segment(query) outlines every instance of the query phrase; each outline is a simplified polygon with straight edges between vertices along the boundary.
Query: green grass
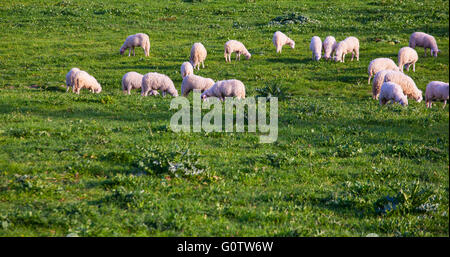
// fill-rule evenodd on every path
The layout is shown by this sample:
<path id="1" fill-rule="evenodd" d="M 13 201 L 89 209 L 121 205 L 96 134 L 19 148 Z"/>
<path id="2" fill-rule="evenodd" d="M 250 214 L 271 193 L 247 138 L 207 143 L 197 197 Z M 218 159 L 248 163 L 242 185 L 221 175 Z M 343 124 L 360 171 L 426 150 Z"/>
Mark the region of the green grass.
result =
<path id="1" fill-rule="evenodd" d="M 431 110 L 412 100 L 407 108 L 395 105 L 381 107 L 371 97 L 371 86 L 367 85 L 367 67 L 372 58 L 389 57 L 396 61 L 398 49 L 408 44 L 409 35 L 416 30 L 434 35 L 442 52 L 437 58 L 423 57 L 423 49 L 418 48 L 419 58 L 415 72 L 408 72 L 422 91 L 431 80 L 449 81 L 449 1 L 336 1 L 331 4 L 327 1 L 136 1 L 129 3 L 123 1 L 65 1 L 1 1 L 0 9 L 0 236 L 64 236 L 72 232 L 82 236 L 364 236 L 372 232 L 384 236 L 449 236 L 449 108 L 437 102 Z M 175 110 L 169 110 L 171 97 L 141 97 L 137 91 L 126 97 L 120 90 L 121 77 L 130 70 L 144 73 L 155 71 L 169 75 L 180 92 L 180 64 L 188 59 L 193 42 L 202 42 L 208 50 L 205 68 L 195 73 L 216 80 L 235 78 L 245 82 L 248 96 L 257 96 L 262 88 L 276 83 L 293 96 L 279 102 L 279 133 L 277 143 L 259 144 L 259 133 L 173 133 L 168 125 Z M 323 38 L 332 34 L 339 41 L 350 35 L 360 38 L 360 61 L 340 63 L 310 61 L 309 42 L 313 34 Z M 78 67 L 94 75 L 104 88 L 101 94 L 94 95 L 84 91 L 78 96 L 64 91 L 65 74 L 73 67 Z M 136 57 L 121 56 L 118 51 L 127 35 L 140 32 L 147 33 L 151 40 L 150 57 L 145 58 L 142 49 L 136 49 Z M 175 175 L 150 160 L 166 161 L 179 160 L 186 149 L 190 151 L 181 162 L 206 168 L 204 172 L 196 176 Z M 226 64 L 223 55 L 223 45 L 229 38 L 243 41 L 252 54 L 252 59 Z M 295 11 L 319 22 L 278 26 L 268 25 L 272 18 Z M 276 54 L 271 41 L 275 30 L 281 30 L 296 41 L 296 49 L 285 47 L 281 55 Z"/>

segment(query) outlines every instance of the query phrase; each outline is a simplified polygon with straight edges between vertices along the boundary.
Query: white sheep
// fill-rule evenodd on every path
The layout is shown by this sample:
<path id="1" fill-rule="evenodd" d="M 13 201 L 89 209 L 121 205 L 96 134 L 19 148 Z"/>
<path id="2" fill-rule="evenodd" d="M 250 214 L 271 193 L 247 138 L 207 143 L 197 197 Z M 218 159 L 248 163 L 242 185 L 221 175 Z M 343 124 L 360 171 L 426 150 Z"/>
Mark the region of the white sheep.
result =
<path id="1" fill-rule="evenodd" d="M 281 54 L 282 48 L 285 45 L 289 45 L 293 50 L 295 47 L 295 42 L 283 33 L 279 31 L 276 31 L 273 36 L 273 40 L 272 41 L 275 47 L 276 47 L 276 52 Z"/>
<path id="2" fill-rule="evenodd" d="M 345 56 L 348 53 L 352 52 L 352 62 L 354 57 L 356 54 L 357 61 L 359 61 L 359 49 L 360 45 L 359 44 L 359 40 L 355 37 L 347 37 L 346 39 L 338 43 L 336 47 L 335 57 L 335 61 L 337 61 L 344 62 Z"/>
<path id="3" fill-rule="evenodd" d="M 441 52 L 438 48 L 436 41 L 434 37 L 428 34 L 421 32 L 415 32 L 411 34 L 409 42 L 409 47 L 414 48 L 417 46 L 422 47 L 424 48 L 425 56 L 428 48 L 430 49 L 430 52 L 432 56 L 437 57 L 438 52 Z"/>
<path id="4" fill-rule="evenodd" d="M 384 82 L 385 75 L 389 72 L 391 71 L 389 70 L 382 70 L 376 73 L 372 82 L 372 95 L 373 99 L 378 99 L 381 87 Z"/>
<path id="5" fill-rule="evenodd" d="M 312 59 L 316 61 L 319 61 L 321 57 L 322 47 L 322 42 L 319 36 L 313 36 L 310 43 L 310 49 L 312 52 Z"/>
<path id="6" fill-rule="evenodd" d="M 404 106 L 408 106 L 408 101 L 406 96 L 403 92 L 403 90 L 401 86 L 393 82 L 384 82 L 382 85 L 379 96 L 379 103 L 381 106 L 386 104 L 389 101 L 393 102 L 397 102 Z"/>
<path id="7" fill-rule="evenodd" d="M 416 100 L 417 102 L 421 102 L 423 98 L 422 95 L 422 91 L 418 89 L 414 81 L 410 77 L 399 71 L 390 71 L 385 75 L 384 82 L 393 82 L 401 86 L 403 90 L 403 93 L 409 97 Z"/>
<path id="8" fill-rule="evenodd" d="M 251 55 L 246 48 L 241 42 L 234 40 L 230 40 L 226 42 L 224 48 L 224 56 L 226 60 L 226 62 L 231 62 L 231 54 L 234 52 L 236 52 L 236 60 L 240 60 L 240 55 L 243 54 L 246 58 L 247 60 L 251 58 Z"/>
<path id="9" fill-rule="evenodd" d="M 181 70 L 180 75 L 181 73 L 182 78 L 184 78 L 189 75 L 194 74 L 193 69 L 193 67 L 191 63 L 189 62 L 183 62 L 181 66 Z"/>
<path id="10" fill-rule="evenodd" d="M 217 97 L 222 101 L 223 101 L 225 97 L 235 97 L 239 99 L 245 99 L 245 88 L 244 84 L 240 81 L 235 79 L 230 79 L 232 80 L 224 80 L 216 82 L 212 87 L 206 90 L 202 93 L 201 97 L 204 101 L 207 97 Z"/>
<path id="11" fill-rule="evenodd" d="M 141 89 L 143 75 L 139 73 L 135 72 L 128 72 L 123 76 L 122 81 L 122 88 L 123 92 L 128 94 L 129 96 L 131 93 L 131 89 Z M 157 91 L 153 90 L 150 93 L 150 95 L 156 95 L 160 94 Z"/>
<path id="12" fill-rule="evenodd" d="M 174 97 L 178 96 L 178 93 L 174 85 L 172 80 L 167 76 L 166 75 L 154 72 L 150 72 L 150 73 L 145 74 L 142 79 L 141 95 L 143 96 L 147 96 L 149 92 L 152 92 L 156 90 L 160 90 L 161 91 L 163 96 L 165 96 L 167 92 L 168 93 Z"/>
<path id="13" fill-rule="evenodd" d="M 126 49 L 129 49 L 129 57 L 131 53 L 131 49 L 133 52 L 133 56 L 135 56 L 135 47 L 140 47 L 144 48 L 145 56 L 149 56 L 150 44 L 149 36 L 146 34 L 142 33 L 138 33 L 138 34 L 128 36 L 120 49 L 120 53 L 122 56 Z"/>
<path id="14" fill-rule="evenodd" d="M 333 53 L 335 53 L 335 52 L 337 45 L 336 39 L 332 36 L 327 36 L 323 42 L 322 46 L 324 53 L 324 58 L 327 60 L 331 58 Z"/>
<path id="15" fill-rule="evenodd" d="M 398 53 L 398 67 L 402 73 L 405 65 L 406 65 L 407 72 L 408 70 L 409 72 L 409 68 L 412 64 L 413 66 L 413 70 L 415 73 L 415 64 L 418 60 L 418 55 L 416 51 L 413 48 L 409 47 L 404 47 L 400 49 Z"/>
<path id="16" fill-rule="evenodd" d="M 73 88 L 73 92 L 77 94 L 80 94 L 80 90 L 83 88 L 89 89 L 91 92 L 95 93 L 99 93 L 103 90 L 101 86 L 94 77 L 87 73 L 87 72 L 81 70 L 77 72 L 76 71 L 73 81 L 74 81 Z"/>
<path id="17" fill-rule="evenodd" d="M 207 56 L 207 52 L 205 46 L 204 48 L 203 44 L 198 42 L 199 43 L 194 43 L 191 49 L 190 58 L 190 62 L 194 68 L 194 70 L 197 66 L 198 71 L 200 68 L 200 64 L 201 62 L 203 69 L 204 67 L 204 62 Z"/>
<path id="18" fill-rule="evenodd" d="M 203 92 L 213 86 L 215 82 L 211 79 L 210 78 L 206 78 L 192 74 L 185 77 L 184 78 L 182 82 L 181 89 L 181 93 L 183 96 L 187 96 L 190 92 L 191 91 L 196 89 L 201 91 L 202 92 Z"/>
<path id="19" fill-rule="evenodd" d="M 74 83 L 74 79 L 76 71 L 77 72 L 81 70 L 78 68 L 72 68 L 66 75 L 66 92 L 68 92 L 70 87 L 73 87 Z"/>
<path id="20" fill-rule="evenodd" d="M 372 60 L 369 65 L 368 68 L 368 84 L 370 84 L 371 77 L 381 70 L 390 70 L 399 71 L 399 69 L 395 63 L 394 61 L 389 58 L 377 58 L 373 60 Z"/>
<path id="21" fill-rule="evenodd" d="M 439 81 L 433 81 L 427 84 L 425 96 L 427 109 L 432 107 L 432 101 L 435 100 L 444 100 L 444 103 L 443 108 L 445 108 L 447 101 L 449 98 L 449 83 L 447 83 Z"/>

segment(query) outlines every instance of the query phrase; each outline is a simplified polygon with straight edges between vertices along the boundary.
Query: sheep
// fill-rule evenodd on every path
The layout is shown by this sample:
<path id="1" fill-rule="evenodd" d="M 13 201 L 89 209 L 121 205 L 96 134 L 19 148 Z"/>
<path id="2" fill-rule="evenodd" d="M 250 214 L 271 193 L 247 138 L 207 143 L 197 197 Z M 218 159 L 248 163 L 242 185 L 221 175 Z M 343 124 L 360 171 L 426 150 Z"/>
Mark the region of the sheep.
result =
<path id="1" fill-rule="evenodd" d="M 399 71 L 391 71 L 387 73 L 386 73 L 385 77 L 384 82 L 393 82 L 400 85 L 403 89 L 403 93 L 409 97 L 416 100 L 417 102 L 421 102 L 423 98 L 422 95 L 422 91 L 418 89 L 416 85 L 412 79 L 410 77 Z"/>
<path id="2" fill-rule="evenodd" d="M 398 67 L 402 73 L 405 65 L 407 70 L 408 72 L 410 67 L 412 63 L 413 67 L 413 71 L 415 72 L 415 64 L 418 60 L 418 55 L 416 51 L 412 48 L 408 47 L 404 47 L 400 49 L 398 53 Z"/>
<path id="3" fill-rule="evenodd" d="M 129 57 L 131 53 L 131 49 L 133 52 L 133 56 L 135 56 L 135 47 L 140 47 L 144 48 L 145 56 L 149 56 L 150 44 L 149 36 L 146 34 L 142 33 L 138 33 L 138 34 L 128 36 L 120 49 L 120 54 L 123 55 L 126 49 L 129 49 Z"/>
<path id="4" fill-rule="evenodd" d="M 178 93 L 174 85 L 172 80 L 167 76 L 166 75 L 154 72 L 150 72 L 150 73 L 145 74 L 142 79 L 141 95 L 143 96 L 147 96 L 149 92 L 153 92 L 151 93 L 152 95 L 154 90 L 159 90 L 161 91 L 163 96 L 165 96 L 167 92 L 168 93 L 174 97 L 178 96 Z"/>
<path id="5" fill-rule="evenodd" d="M 225 97 L 235 97 L 238 99 L 245 99 L 245 88 L 244 84 L 240 81 L 235 79 L 230 79 L 232 80 L 224 80 L 216 82 L 213 86 L 206 90 L 202 93 L 201 97 L 204 101 L 208 97 L 213 97 L 211 96 L 217 97 L 222 101 L 223 101 Z"/>
<path id="6" fill-rule="evenodd" d="M 444 103 L 443 108 L 445 108 L 447 101 L 449 98 L 449 83 L 447 83 L 439 81 L 433 81 L 427 84 L 425 96 L 427 109 L 432 107 L 432 101 L 435 100 L 444 100 Z"/>
<path id="7" fill-rule="evenodd" d="M 77 72 L 81 70 L 78 68 L 72 68 L 66 75 L 66 92 L 68 92 L 70 87 L 73 87 L 75 74 Z"/>
<path id="8" fill-rule="evenodd" d="M 409 47 L 414 48 L 417 46 L 423 47 L 424 48 L 425 56 L 426 58 L 426 54 L 428 47 L 430 50 L 430 52 L 432 56 L 437 57 L 438 52 L 441 52 L 438 48 L 436 41 L 434 37 L 428 34 L 421 32 L 415 32 L 411 34 L 409 41 Z"/>
<path id="9" fill-rule="evenodd" d="M 183 96 L 187 96 L 190 92 L 191 91 L 195 89 L 199 90 L 203 92 L 213 86 L 214 82 L 215 81 L 209 78 L 206 78 L 192 74 L 185 77 L 184 78 L 182 82 L 181 89 L 181 93 Z"/>
<path id="10" fill-rule="evenodd" d="M 277 53 L 281 53 L 282 49 L 283 46 L 287 44 L 288 45 L 293 49 L 295 48 L 295 42 L 283 33 L 279 31 L 276 31 L 273 36 L 273 40 L 272 41 L 275 47 L 276 47 L 276 51 Z"/>
<path id="11" fill-rule="evenodd" d="M 143 75 L 136 72 L 128 72 L 123 76 L 122 81 L 122 88 L 123 92 L 128 94 L 129 96 L 131 93 L 131 89 L 141 89 Z M 159 94 L 156 90 L 152 90 L 149 95 L 157 95 Z"/>
<path id="12" fill-rule="evenodd" d="M 346 39 L 338 43 L 336 47 L 335 57 L 335 61 L 337 61 L 344 62 L 345 56 L 348 53 L 352 52 L 352 60 L 351 58 L 352 62 L 355 54 L 358 62 L 359 60 L 359 40 L 355 37 L 347 37 Z"/>
<path id="13" fill-rule="evenodd" d="M 372 60 L 369 65 L 368 68 L 368 84 L 370 84 L 371 77 L 381 70 L 390 70 L 399 71 L 399 69 L 395 63 L 394 61 L 389 58 L 377 58 L 373 60 Z"/>
<path id="14" fill-rule="evenodd" d="M 87 72 L 81 70 L 77 72 L 76 71 L 73 81 L 74 81 L 73 88 L 73 92 L 77 94 L 80 94 L 80 90 L 83 88 L 89 89 L 91 92 L 96 93 L 100 93 L 102 90 L 101 86 L 94 77 L 87 73 Z"/>
<path id="15" fill-rule="evenodd" d="M 321 57 L 322 47 L 322 42 L 320 38 L 321 37 L 315 36 L 313 37 L 312 38 L 310 44 L 310 49 L 312 52 L 312 59 L 316 61 L 319 61 Z"/>
<path id="16" fill-rule="evenodd" d="M 203 68 L 204 68 L 204 60 L 205 60 L 207 56 L 207 52 L 205 46 L 204 48 L 203 44 L 198 42 L 199 43 L 194 43 L 191 49 L 190 58 L 190 62 L 194 68 L 195 70 L 196 66 L 199 71 L 200 67 L 200 63 L 201 63 Z"/>
<path id="17" fill-rule="evenodd" d="M 181 71 L 180 73 L 182 77 L 182 79 L 189 75 L 194 74 L 193 71 L 193 67 L 191 63 L 189 62 L 185 62 L 183 63 L 182 63 L 181 67 Z"/>
<path id="18" fill-rule="evenodd" d="M 373 99 L 378 99 L 381 87 L 384 82 L 385 75 L 389 72 L 391 71 L 389 70 L 382 70 L 376 73 L 372 82 L 372 95 Z"/>
<path id="19" fill-rule="evenodd" d="M 384 82 L 382 85 L 379 96 L 379 102 L 380 106 L 385 105 L 388 101 L 400 103 L 403 107 L 408 105 L 408 101 L 406 96 L 403 92 L 403 90 L 401 86 L 393 82 Z"/>
<path id="20" fill-rule="evenodd" d="M 336 47 L 337 47 L 337 43 L 334 37 L 332 36 L 327 36 L 323 42 L 322 47 L 322 48 L 324 52 L 324 57 L 326 60 L 330 59 L 333 53 L 335 53 Z"/>
<path id="21" fill-rule="evenodd" d="M 243 54 L 246 58 L 247 60 L 251 58 L 251 55 L 246 48 L 241 42 L 234 40 L 230 40 L 226 42 L 224 48 L 224 56 L 226 60 L 226 62 L 231 62 L 231 54 L 234 52 L 236 52 L 236 60 L 240 60 L 240 55 Z"/>

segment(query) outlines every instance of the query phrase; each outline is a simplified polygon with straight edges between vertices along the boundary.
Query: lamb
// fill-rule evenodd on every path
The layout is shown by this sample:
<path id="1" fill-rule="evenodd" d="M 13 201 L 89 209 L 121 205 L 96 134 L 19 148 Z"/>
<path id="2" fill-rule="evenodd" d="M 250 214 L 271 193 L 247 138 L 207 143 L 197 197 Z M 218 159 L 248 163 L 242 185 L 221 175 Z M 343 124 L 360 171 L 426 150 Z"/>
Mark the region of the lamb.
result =
<path id="1" fill-rule="evenodd" d="M 322 48 L 323 48 L 324 53 L 324 57 L 326 60 L 330 59 L 333 53 L 335 53 L 336 47 L 337 47 L 337 43 L 334 37 L 332 36 L 327 36 L 323 42 Z"/>
<path id="2" fill-rule="evenodd" d="M 200 43 L 194 43 L 191 49 L 190 58 L 190 62 L 194 68 L 195 70 L 196 66 L 199 71 L 200 67 L 200 63 L 201 63 L 203 68 L 204 68 L 204 60 L 205 60 L 207 56 L 207 52 L 205 47 Z"/>
<path id="3" fill-rule="evenodd" d="M 436 41 L 434 37 L 428 34 L 421 32 L 415 32 L 411 34 L 409 42 L 409 47 L 414 48 L 417 46 L 419 46 L 424 48 L 425 56 L 428 48 L 430 49 L 430 52 L 432 56 L 437 57 L 438 52 L 441 52 L 438 48 Z"/>
<path id="4" fill-rule="evenodd" d="M 135 56 L 135 47 L 140 47 L 144 48 L 145 56 L 149 56 L 150 44 L 149 36 L 146 34 L 142 33 L 138 33 L 138 34 L 128 36 L 120 49 L 120 54 L 123 55 L 126 49 L 129 49 L 129 57 L 131 53 L 131 50 L 133 50 L 133 56 Z"/>
<path id="5" fill-rule="evenodd" d="M 77 72 L 81 70 L 78 68 L 72 68 L 66 75 L 66 92 L 68 92 L 70 87 L 73 87 L 74 83 L 74 79 L 76 71 Z"/>
<path id="6" fill-rule="evenodd" d="M 123 76 L 122 81 L 122 89 L 124 93 L 126 92 L 129 96 L 131 93 L 131 89 L 141 89 L 143 75 L 136 72 L 128 72 Z M 159 94 L 156 90 L 152 90 L 149 95 L 157 95 Z"/>
<path id="7" fill-rule="evenodd" d="M 245 99 L 245 88 L 244 84 L 240 81 L 235 79 L 230 79 L 232 80 L 224 80 L 216 82 L 212 87 L 206 90 L 202 93 L 201 97 L 204 101 L 208 97 L 213 97 L 211 96 L 217 97 L 222 101 L 223 101 L 225 97 L 235 97 L 238 99 Z"/>
<path id="8" fill-rule="evenodd" d="M 390 70 L 399 71 L 399 69 L 395 63 L 394 61 L 389 58 L 377 58 L 373 60 L 372 60 L 369 65 L 368 68 L 368 76 L 369 74 L 368 80 L 368 84 L 370 84 L 371 77 L 381 70 Z"/>
<path id="9" fill-rule="evenodd" d="M 185 77 L 184 78 L 182 82 L 181 89 L 181 93 L 183 96 L 187 96 L 190 92 L 191 91 L 196 89 L 201 91 L 202 92 L 203 92 L 213 86 L 215 82 L 211 79 L 210 78 L 206 78 L 192 74 Z"/>
<path id="10" fill-rule="evenodd" d="M 432 101 L 435 100 L 444 100 L 444 103 L 443 108 L 445 108 L 447 101 L 449 98 L 449 83 L 447 83 L 439 81 L 433 81 L 427 84 L 425 96 L 427 109 L 432 107 Z"/>
<path id="11" fill-rule="evenodd" d="M 172 80 L 167 76 L 166 75 L 154 72 L 150 72 L 150 73 L 145 74 L 142 79 L 141 95 L 143 96 L 147 96 L 149 92 L 153 92 L 153 90 L 159 90 L 161 91 L 163 96 L 165 96 L 167 92 L 168 93 L 174 97 L 178 96 L 178 93 L 174 85 Z"/>
<path id="12" fill-rule="evenodd" d="M 415 64 L 418 60 L 418 55 L 416 51 L 412 48 L 408 47 L 404 47 L 400 49 L 398 53 L 398 67 L 403 73 L 403 69 L 405 65 L 408 72 L 410 66 L 413 65 L 413 70 L 415 73 Z"/>
<path id="13" fill-rule="evenodd" d="M 224 56 L 226 60 L 226 62 L 231 62 L 231 54 L 234 52 L 236 52 L 236 60 L 240 60 L 240 55 L 243 54 L 246 58 L 247 60 L 251 58 L 251 55 L 246 48 L 241 42 L 234 40 L 230 40 L 226 42 L 224 48 Z"/>
<path id="14" fill-rule="evenodd" d="M 377 99 L 378 100 L 381 87 L 384 82 L 385 75 L 389 72 L 391 71 L 389 70 L 382 70 L 376 73 L 372 82 L 372 95 L 373 99 Z"/>
<path id="15" fill-rule="evenodd" d="M 181 66 L 181 70 L 180 75 L 181 73 L 182 78 L 184 78 L 189 75 L 194 74 L 193 71 L 193 67 L 191 63 L 189 62 L 184 62 Z"/>
<path id="16" fill-rule="evenodd" d="M 322 42 L 320 38 L 321 37 L 315 36 L 313 37 L 312 38 L 310 44 L 310 49 L 312 52 L 312 59 L 316 61 L 319 61 L 321 57 L 322 47 Z"/>
<path id="17" fill-rule="evenodd" d="M 421 102 L 423 98 L 422 95 L 422 91 L 418 89 L 416 85 L 412 79 L 410 77 L 399 71 L 389 71 L 385 76 L 384 82 L 393 82 L 401 86 L 403 90 L 403 93 L 409 97 L 416 100 L 417 102 Z"/>
<path id="18" fill-rule="evenodd" d="M 408 105 L 408 101 L 406 96 L 403 92 L 403 90 L 401 86 L 393 82 L 384 82 L 382 85 L 379 97 L 379 100 L 380 106 L 385 105 L 388 101 L 401 103 L 400 104 L 403 106 L 407 106 Z"/>
<path id="19" fill-rule="evenodd" d="M 275 47 L 276 47 L 276 52 L 281 54 L 282 48 L 285 45 L 289 45 L 293 50 L 295 47 L 295 42 L 283 33 L 279 31 L 276 31 L 273 36 L 273 40 L 272 41 Z"/>
<path id="20" fill-rule="evenodd" d="M 102 90 L 101 86 L 94 77 L 88 74 L 87 72 L 81 70 L 77 72 L 76 71 L 73 81 L 74 81 L 73 88 L 73 92 L 77 94 L 80 94 L 80 90 L 83 88 L 89 89 L 91 92 L 96 93 L 100 93 Z"/>
<path id="21" fill-rule="evenodd" d="M 344 62 L 345 56 L 348 53 L 352 52 L 352 60 L 351 58 L 352 62 L 355 54 L 358 62 L 359 60 L 359 40 L 355 37 L 347 37 L 346 39 L 338 43 L 336 47 L 335 57 L 335 61 L 337 61 Z"/>

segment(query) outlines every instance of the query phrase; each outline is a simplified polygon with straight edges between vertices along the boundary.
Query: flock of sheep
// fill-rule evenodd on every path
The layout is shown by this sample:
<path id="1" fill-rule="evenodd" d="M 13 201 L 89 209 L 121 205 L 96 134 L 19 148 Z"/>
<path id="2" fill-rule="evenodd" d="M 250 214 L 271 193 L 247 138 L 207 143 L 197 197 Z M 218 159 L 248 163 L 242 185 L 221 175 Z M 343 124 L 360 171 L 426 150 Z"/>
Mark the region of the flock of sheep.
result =
<path id="1" fill-rule="evenodd" d="M 425 57 L 428 49 L 435 58 L 440 51 L 434 37 L 422 32 L 415 32 L 410 36 L 409 47 L 402 47 L 398 53 L 398 65 L 389 58 L 377 58 L 371 61 L 368 68 L 368 84 L 373 76 L 372 93 L 373 98 L 379 100 L 380 106 L 390 102 L 397 102 L 404 106 L 408 105 L 408 97 L 420 102 L 423 100 L 422 91 L 418 89 L 413 80 L 403 72 L 405 65 L 407 72 L 412 64 L 415 73 L 415 65 L 418 60 L 418 53 L 413 49 L 417 46 L 425 48 Z M 194 68 L 200 69 L 200 64 L 204 69 L 204 62 L 207 56 L 206 48 L 200 43 L 195 43 L 191 49 L 189 62 L 182 63 L 181 68 L 182 83 L 181 88 L 181 95 L 186 96 L 193 90 L 198 90 L 202 92 L 201 98 L 205 100 L 208 97 L 216 97 L 222 100 L 227 97 L 245 98 L 245 86 L 241 81 L 233 79 L 214 82 L 211 78 L 204 78 L 194 74 Z M 132 89 L 141 89 L 141 96 L 156 95 L 161 91 L 163 96 L 167 93 L 175 97 L 179 95 L 175 87 L 173 81 L 166 75 L 154 72 L 143 75 L 136 72 L 127 72 L 122 79 L 122 90 L 129 95 Z M 345 54 L 352 53 L 352 61 L 356 57 L 359 62 L 359 40 L 355 37 L 348 37 L 344 40 L 339 42 L 332 36 L 326 37 L 323 43 L 319 37 L 315 36 L 311 39 L 310 48 L 313 60 L 320 61 L 322 54 L 325 59 L 333 59 L 337 62 L 344 62 Z M 95 78 L 86 72 L 73 67 L 66 76 L 67 92 L 71 86 L 73 92 L 79 94 L 83 87 L 94 93 L 100 93 L 102 88 Z M 433 81 L 427 85 L 425 94 L 426 106 L 431 108 L 433 100 L 444 100 L 444 108 L 449 97 L 449 83 Z M 148 35 L 141 33 L 127 37 L 120 50 L 121 55 L 128 49 L 130 57 L 132 51 L 135 56 L 135 47 L 143 47 L 145 56 L 149 56 L 150 42 Z M 230 40 L 224 45 L 224 57 L 226 62 L 231 62 L 231 54 L 236 52 L 236 60 L 240 60 L 241 54 L 250 59 L 251 55 L 242 42 Z M 274 33 L 272 42 L 276 48 L 276 53 L 281 53 L 283 45 L 288 45 L 295 49 L 295 42 L 280 31 Z"/>

